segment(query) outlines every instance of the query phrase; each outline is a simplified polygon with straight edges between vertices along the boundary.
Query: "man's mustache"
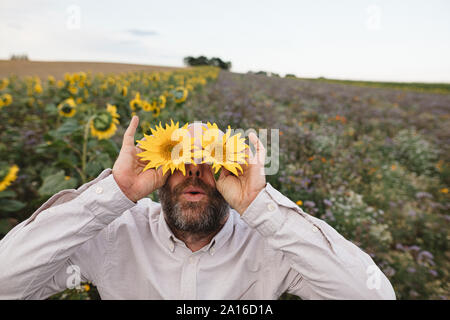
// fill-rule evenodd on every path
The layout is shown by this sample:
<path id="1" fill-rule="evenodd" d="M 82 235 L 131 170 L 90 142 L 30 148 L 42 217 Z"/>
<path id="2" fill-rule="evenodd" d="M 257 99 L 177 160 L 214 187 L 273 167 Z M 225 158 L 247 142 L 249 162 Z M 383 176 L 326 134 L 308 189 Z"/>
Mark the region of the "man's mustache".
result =
<path id="1" fill-rule="evenodd" d="M 197 187 L 199 187 L 203 189 L 208 197 L 213 197 L 215 193 L 216 189 L 212 187 L 197 177 L 190 177 L 192 178 L 188 178 L 181 183 L 176 186 L 173 190 L 173 195 L 177 198 L 182 194 L 184 189 L 190 186 Z"/>

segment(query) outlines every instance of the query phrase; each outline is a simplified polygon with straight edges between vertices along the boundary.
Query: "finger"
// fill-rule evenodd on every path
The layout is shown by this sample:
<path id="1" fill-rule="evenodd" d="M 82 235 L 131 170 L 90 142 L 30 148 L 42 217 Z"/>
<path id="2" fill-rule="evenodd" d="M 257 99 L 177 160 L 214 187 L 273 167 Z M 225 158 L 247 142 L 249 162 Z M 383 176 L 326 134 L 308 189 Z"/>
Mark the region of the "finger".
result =
<path id="1" fill-rule="evenodd" d="M 223 190 L 224 185 L 223 183 L 227 178 L 229 176 L 233 174 L 228 170 L 223 167 L 222 166 L 219 176 L 215 182 L 216 182 L 216 187 L 219 192 L 222 192 Z"/>
<path id="2" fill-rule="evenodd" d="M 252 159 L 250 160 L 254 160 L 250 163 L 255 164 L 264 164 L 265 156 L 266 151 L 263 144 L 262 143 L 258 138 L 255 133 L 251 132 L 249 135 L 249 139 L 252 144 L 255 148 L 255 152 L 254 156 L 252 152 L 251 151 Z"/>
<path id="3" fill-rule="evenodd" d="M 245 162 L 241 163 L 240 164 L 244 172 L 246 171 L 250 163 L 252 163 L 253 156 L 253 152 L 251 151 L 250 147 L 246 148 L 245 147 L 244 153 L 248 156 L 246 157 L 245 158 Z"/>
<path id="4" fill-rule="evenodd" d="M 127 129 L 124 134 L 122 147 L 126 147 L 130 146 L 134 147 L 134 138 L 137 127 L 139 123 L 139 119 L 138 116 L 133 116 Z"/>

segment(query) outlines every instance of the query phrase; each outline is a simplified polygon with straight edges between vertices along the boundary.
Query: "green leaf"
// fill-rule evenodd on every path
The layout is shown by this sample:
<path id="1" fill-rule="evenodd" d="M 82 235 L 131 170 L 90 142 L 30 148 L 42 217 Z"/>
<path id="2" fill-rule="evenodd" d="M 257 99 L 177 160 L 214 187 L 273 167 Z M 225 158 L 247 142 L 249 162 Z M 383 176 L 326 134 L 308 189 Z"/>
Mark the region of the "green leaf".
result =
<path id="1" fill-rule="evenodd" d="M 62 190 L 68 189 L 72 189 L 76 187 L 76 179 L 71 178 L 66 181 L 65 176 L 63 169 L 55 174 L 50 175 L 44 178 L 43 185 L 39 188 L 38 193 L 42 196 L 46 196 L 53 195 L 58 192 Z"/>
<path id="2" fill-rule="evenodd" d="M 103 139 L 105 140 L 100 140 L 99 145 L 100 143 L 100 145 L 106 153 L 108 153 L 111 158 L 117 158 L 117 157 L 119 153 L 119 149 L 116 143 L 112 140 L 108 139 Z"/>
<path id="3" fill-rule="evenodd" d="M 102 168 L 102 169 L 111 168 L 112 166 L 112 162 L 108 154 L 107 153 L 103 153 L 98 156 L 98 162 L 101 164 Z"/>
<path id="4" fill-rule="evenodd" d="M 98 161 L 92 161 L 86 164 L 86 173 L 88 176 L 89 177 L 93 177 L 98 175 L 102 170 L 102 164 Z"/>
<path id="5" fill-rule="evenodd" d="M 18 211 L 26 206 L 26 204 L 16 200 L 7 199 L 1 198 L 0 201 L 0 211 L 7 212 L 14 212 Z"/>
<path id="6" fill-rule="evenodd" d="M 50 103 L 46 105 L 44 110 L 47 114 L 56 115 L 58 112 L 58 110 L 55 104 L 51 103 Z"/>
<path id="7" fill-rule="evenodd" d="M 0 219 L 0 235 L 4 235 L 6 234 L 17 224 L 17 220 L 15 219 L 10 218 L 6 219 Z"/>
<path id="8" fill-rule="evenodd" d="M 98 144 L 98 140 L 96 139 L 90 139 L 87 144 L 87 148 L 90 150 L 93 149 L 97 149 Z"/>
<path id="9" fill-rule="evenodd" d="M 74 132 L 78 129 L 81 128 L 77 121 L 73 119 L 68 119 L 70 120 L 67 120 L 56 130 L 55 135 L 58 136 L 65 136 L 70 134 Z"/>
<path id="10" fill-rule="evenodd" d="M 5 190 L 1 192 L 0 193 L 0 198 L 12 198 L 16 196 L 16 193 L 12 190 Z"/>
<path id="11" fill-rule="evenodd" d="M 53 174 L 57 173 L 57 169 L 54 167 L 46 167 L 41 171 L 40 176 L 43 180 L 47 177 Z"/>

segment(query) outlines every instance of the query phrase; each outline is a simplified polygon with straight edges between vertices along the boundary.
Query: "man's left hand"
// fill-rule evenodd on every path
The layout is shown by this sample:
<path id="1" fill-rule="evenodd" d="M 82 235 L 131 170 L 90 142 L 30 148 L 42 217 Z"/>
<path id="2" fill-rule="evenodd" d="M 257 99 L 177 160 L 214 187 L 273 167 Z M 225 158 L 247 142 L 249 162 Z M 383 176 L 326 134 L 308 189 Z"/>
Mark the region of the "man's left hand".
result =
<path id="1" fill-rule="evenodd" d="M 230 205 L 233 208 L 242 215 L 260 192 L 266 185 L 266 181 L 264 171 L 265 149 L 262 143 L 253 132 L 249 134 L 249 139 L 255 148 L 255 154 L 249 149 L 247 149 L 249 154 L 248 163 L 247 165 L 243 164 L 243 172 L 236 176 L 229 171 L 222 167 L 220 175 L 216 183 L 216 188 Z"/>

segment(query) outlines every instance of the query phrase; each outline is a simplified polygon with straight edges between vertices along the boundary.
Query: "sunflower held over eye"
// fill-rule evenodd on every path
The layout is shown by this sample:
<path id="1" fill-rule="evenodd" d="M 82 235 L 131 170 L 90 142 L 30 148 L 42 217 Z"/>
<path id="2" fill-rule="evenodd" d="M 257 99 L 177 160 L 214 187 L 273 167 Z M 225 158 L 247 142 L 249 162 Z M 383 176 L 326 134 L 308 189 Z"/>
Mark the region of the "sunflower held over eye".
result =
<path id="1" fill-rule="evenodd" d="M 17 172 L 19 171 L 19 167 L 17 165 L 13 165 L 13 166 L 8 168 L 8 167 L 0 168 L 0 192 L 4 191 L 11 183 L 17 179 Z"/>
<path id="2" fill-rule="evenodd" d="M 174 99 L 176 103 L 180 103 L 185 102 L 188 96 L 188 91 L 186 88 L 182 87 L 177 87 L 174 91 L 173 93 Z"/>
<path id="3" fill-rule="evenodd" d="M 241 138 L 241 133 L 231 135 L 231 129 L 229 126 L 226 133 L 220 136 L 219 129 L 215 123 L 211 125 L 208 121 L 207 128 L 204 129 L 202 139 L 202 151 L 195 151 L 194 157 L 203 159 L 202 163 L 207 163 L 212 164 L 212 169 L 214 169 L 214 173 L 217 173 L 222 166 L 237 176 L 239 171 L 244 172 L 240 164 L 247 164 L 246 159 L 249 155 L 245 153 L 245 149 L 250 147 L 244 142 L 246 138 Z"/>
<path id="4" fill-rule="evenodd" d="M 100 140 L 109 138 L 113 136 L 117 130 L 116 124 L 119 124 L 119 120 L 120 116 L 117 112 L 117 108 L 113 105 L 107 104 L 107 109 L 98 113 L 91 121 L 90 126 L 91 130 L 91 134 L 96 137 Z"/>
<path id="5" fill-rule="evenodd" d="M 172 173 L 176 170 L 180 170 L 185 176 L 185 163 L 194 163 L 193 158 L 194 138 L 190 138 L 189 132 L 187 129 L 188 124 L 186 124 L 180 128 L 178 121 L 175 125 L 172 119 L 170 125 L 166 124 L 164 129 L 161 124 L 154 129 L 150 128 L 152 135 L 148 135 L 144 134 L 144 140 L 137 140 L 140 149 L 145 150 L 137 155 L 137 156 L 141 157 L 141 161 L 148 161 L 148 163 L 143 170 L 143 172 L 149 169 L 162 167 L 164 175 L 169 169 Z"/>
<path id="6" fill-rule="evenodd" d="M 57 108 L 58 108 L 59 112 L 60 115 L 66 117 L 72 117 L 75 115 L 76 111 L 76 104 L 73 98 L 68 98 L 59 104 Z"/>

